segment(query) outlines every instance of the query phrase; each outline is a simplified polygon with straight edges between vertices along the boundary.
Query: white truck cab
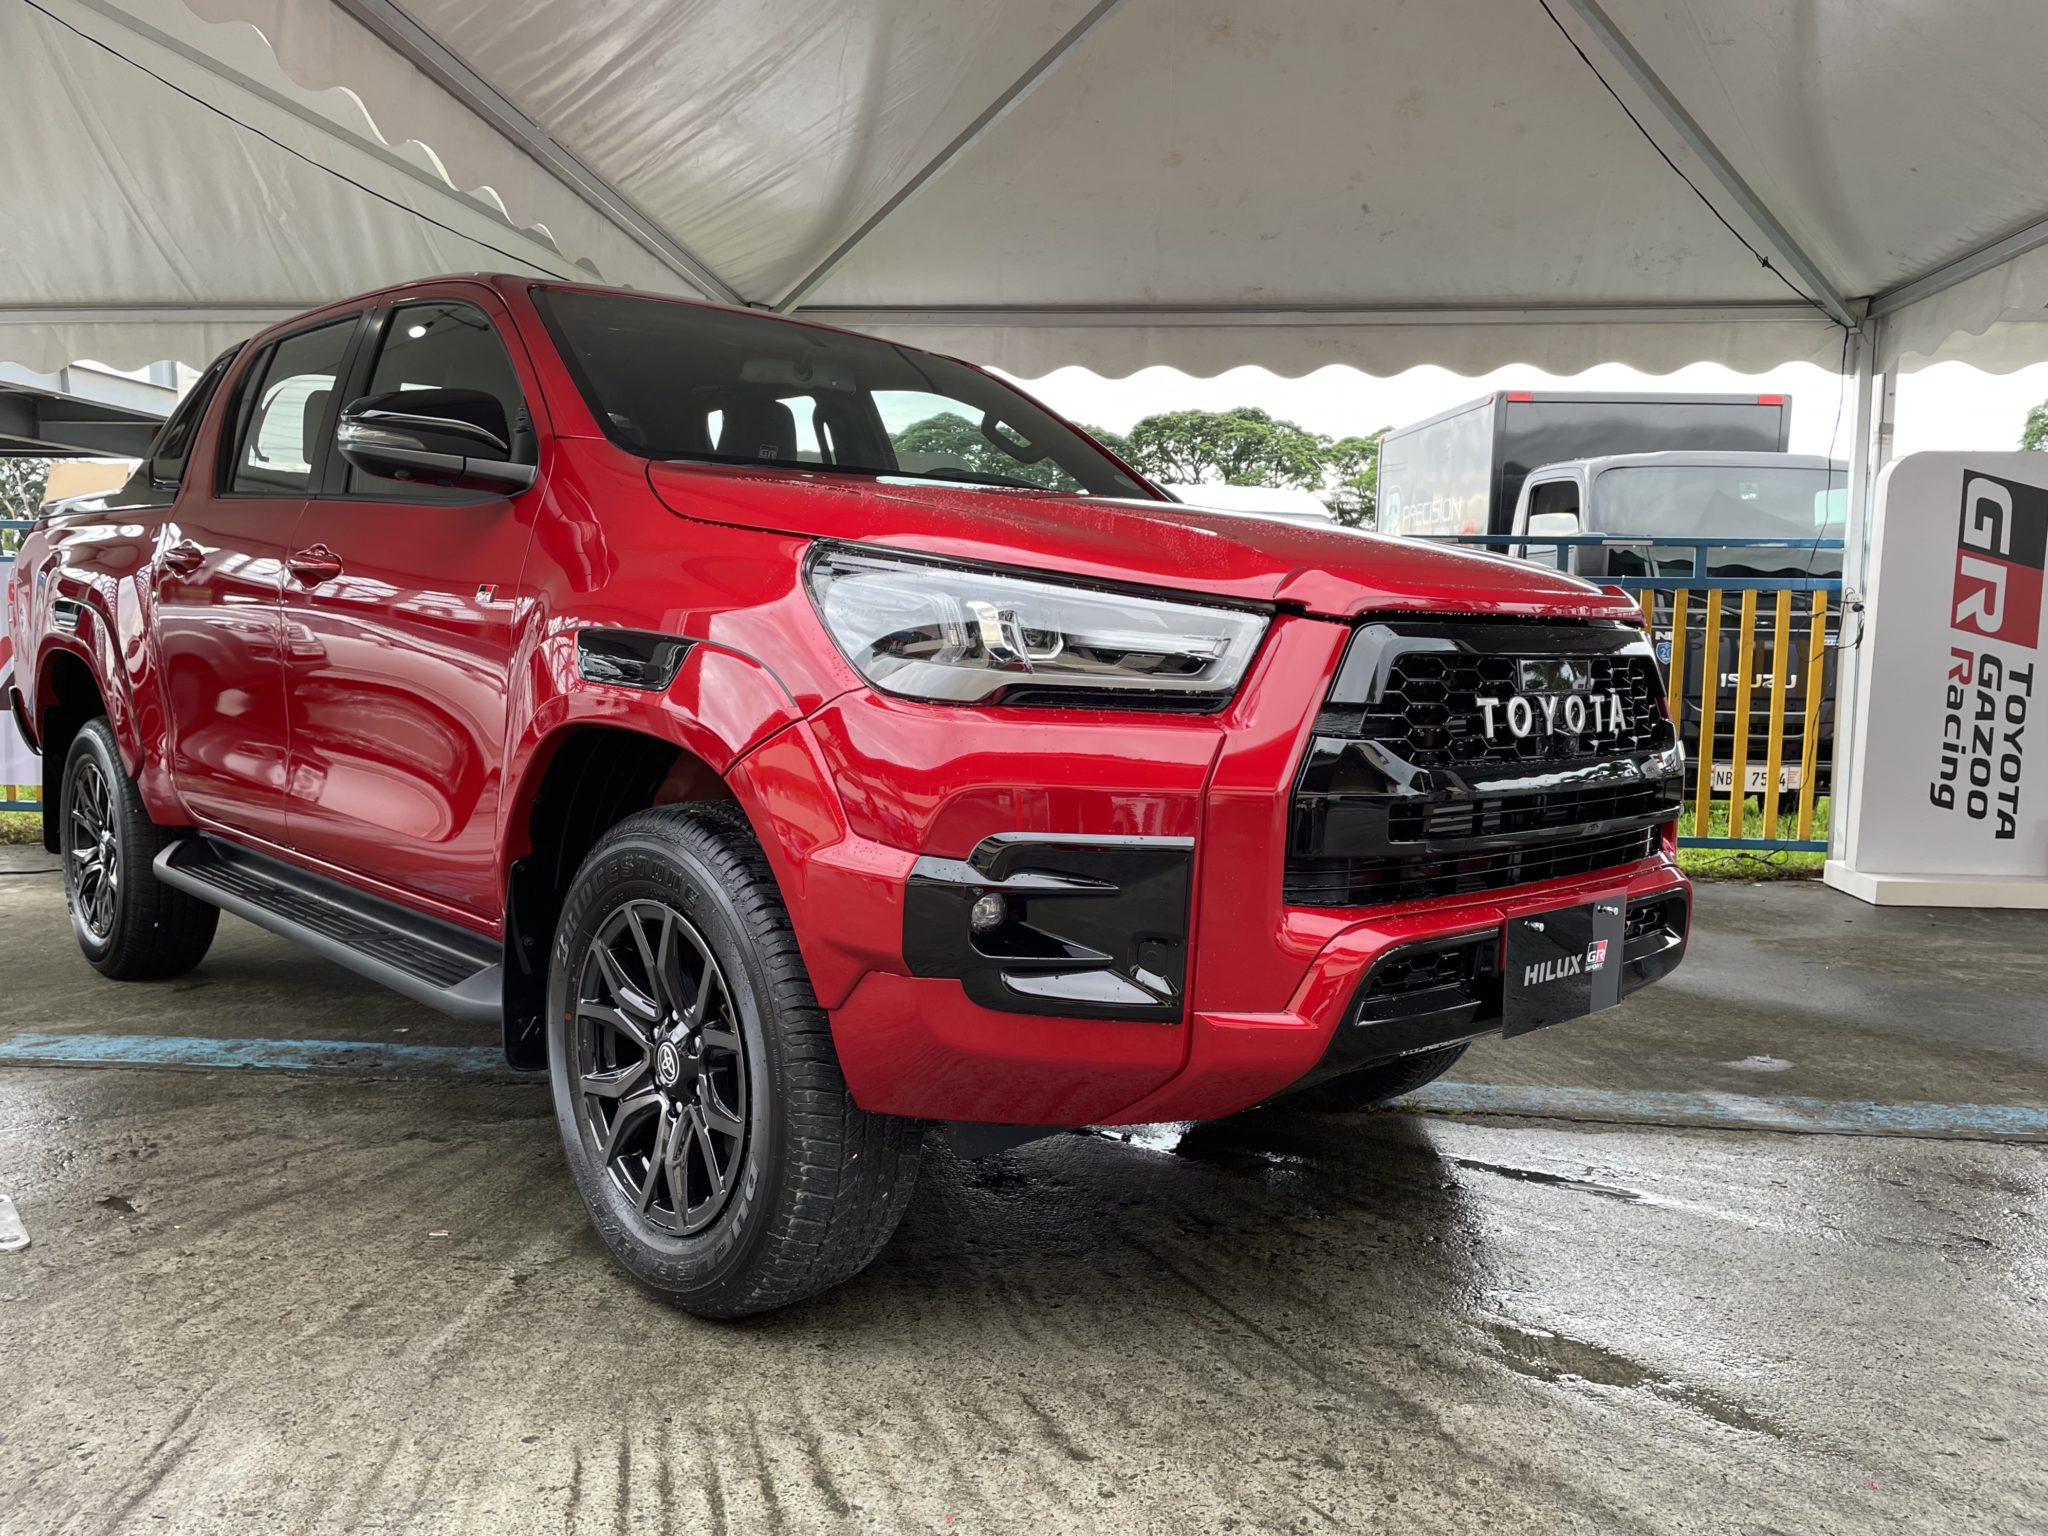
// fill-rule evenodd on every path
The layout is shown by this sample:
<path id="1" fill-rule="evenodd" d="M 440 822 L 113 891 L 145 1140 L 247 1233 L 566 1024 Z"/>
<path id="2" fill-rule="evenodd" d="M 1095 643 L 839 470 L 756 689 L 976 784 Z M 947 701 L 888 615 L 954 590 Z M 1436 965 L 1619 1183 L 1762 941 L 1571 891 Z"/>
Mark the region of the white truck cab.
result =
<path id="1" fill-rule="evenodd" d="M 1840 539 L 1846 513 L 1847 466 L 1821 456 L 1763 452 L 1667 451 L 1579 459 L 1541 466 L 1529 472 L 1517 502 L 1510 531 L 1529 540 L 1509 546 L 1516 556 L 1596 579 L 1617 575 L 1686 574 L 1692 570 L 1692 547 L 1665 541 L 1708 538 L 1809 540 Z M 1709 550 L 1708 571 L 1739 568 L 1748 574 L 1836 574 L 1839 570 L 1840 552 L 1798 549 L 1746 550 Z M 1541 541 L 1576 535 L 1601 535 L 1630 544 L 1570 548 L 1560 563 L 1558 545 Z"/>

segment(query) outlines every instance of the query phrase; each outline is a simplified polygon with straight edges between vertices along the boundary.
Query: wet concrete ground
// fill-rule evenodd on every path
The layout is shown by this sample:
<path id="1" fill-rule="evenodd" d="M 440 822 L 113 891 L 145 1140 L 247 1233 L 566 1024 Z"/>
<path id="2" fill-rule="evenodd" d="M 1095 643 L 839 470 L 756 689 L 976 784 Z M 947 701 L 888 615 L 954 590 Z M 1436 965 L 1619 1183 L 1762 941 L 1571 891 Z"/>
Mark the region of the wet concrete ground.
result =
<path id="1" fill-rule="evenodd" d="M 1309 1531 L 2040 1532 L 2048 1519 L 2048 924 L 2038 917 L 1873 911 L 1814 887 L 1707 889 L 1695 954 L 1673 982 L 1600 1019 L 1478 1049 L 1430 1103 L 1458 1112 L 1315 1117 L 1274 1112 L 1226 1126 L 1064 1136 L 973 1164 L 934 1150 L 899 1238 L 864 1277 L 811 1305 L 741 1325 L 701 1325 L 646 1298 L 609 1267 L 563 1174 L 544 1091 L 491 1071 L 461 1030 L 235 923 L 193 978 L 146 989 L 99 982 L 72 951 L 52 879 L 0 876 L 0 1188 L 19 1202 L 35 1246 L 0 1258 L 0 1531 Z M 303 1071 L 195 1069 L 222 1041 L 315 1065 Z M 1842 1134 L 1754 1129 L 1787 1107 Z"/>

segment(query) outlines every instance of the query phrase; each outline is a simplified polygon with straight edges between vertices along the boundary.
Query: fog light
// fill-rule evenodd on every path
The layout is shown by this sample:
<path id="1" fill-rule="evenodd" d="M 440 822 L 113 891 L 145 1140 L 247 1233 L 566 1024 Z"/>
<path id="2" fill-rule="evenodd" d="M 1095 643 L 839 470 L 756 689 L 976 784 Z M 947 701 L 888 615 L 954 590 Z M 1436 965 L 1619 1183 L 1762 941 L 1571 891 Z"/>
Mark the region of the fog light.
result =
<path id="1" fill-rule="evenodd" d="M 991 892 L 980 895 L 971 907 L 969 916 L 970 930 L 977 935 L 985 935 L 1000 927 L 1007 921 L 1009 914 L 1007 898 L 1000 894 Z"/>

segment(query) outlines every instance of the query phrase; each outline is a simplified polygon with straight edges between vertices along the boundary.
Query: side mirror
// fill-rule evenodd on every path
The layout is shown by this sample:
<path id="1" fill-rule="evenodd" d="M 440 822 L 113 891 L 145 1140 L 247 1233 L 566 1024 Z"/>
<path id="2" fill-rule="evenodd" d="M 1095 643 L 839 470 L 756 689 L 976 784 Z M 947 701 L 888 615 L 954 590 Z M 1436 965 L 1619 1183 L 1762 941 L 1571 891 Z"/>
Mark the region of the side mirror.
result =
<path id="1" fill-rule="evenodd" d="M 1574 512 L 1551 511 L 1530 514 L 1525 532 L 1533 541 L 1522 546 L 1519 552 L 1521 558 L 1545 567 L 1569 571 L 1575 570 L 1580 551 L 1577 547 L 1534 543 L 1534 539 L 1547 536 L 1552 538 L 1574 536 L 1580 532 L 1578 517 Z"/>
<path id="2" fill-rule="evenodd" d="M 490 394 L 472 390 L 434 389 L 400 391 L 357 399 L 342 412 L 336 434 L 337 447 L 349 464 L 365 473 L 383 478 L 506 493 L 528 489 L 538 477 L 535 466 L 513 462 L 510 427 L 501 402 Z"/>

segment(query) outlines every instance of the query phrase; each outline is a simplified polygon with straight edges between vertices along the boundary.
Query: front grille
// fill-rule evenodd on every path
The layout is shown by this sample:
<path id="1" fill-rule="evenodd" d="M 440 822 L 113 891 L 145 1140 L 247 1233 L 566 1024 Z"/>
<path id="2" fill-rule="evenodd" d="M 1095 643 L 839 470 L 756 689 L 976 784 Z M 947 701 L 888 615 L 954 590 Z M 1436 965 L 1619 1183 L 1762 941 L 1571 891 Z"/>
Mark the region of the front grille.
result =
<path id="1" fill-rule="evenodd" d="M 1461 1010 L 1476 1013 L 1489 1004 L 1498 1009 L 1499 931 L 1490 929 L 1482 933 L 1454 939 L 1409 945 L 1393 950 L 1374 963 L 1360 991 L 1350 1021 L 1360 1026 Z"/>
<path id="2" fill-rule="evenodd" d="M 1482 944 L 1493 942 L 1490 934 L 1483 939 L 1422 953 L 1402 953 L 1376 967 L 1366 992 L 1367 1000 L 1407 996 L 1464 983 L 1473 975 L 1477 953 Z"/>
<path id="3" fill-rule="evenodd" d="M 1293 906 L 1366 906 L 1488 892 L 1541 881 L 1589 874 L 1654 856 L 1660 836 L 1652 829 L 1597 838 L 1566 838 L 1540 846 L 1483 855 L 1398 857 L 1371 859 L 1299 860 L 1291 864 L 1284 882 L 1285 900 Z"/>
<path id="4" fill-rule="evenodd" d="M 1544 831 L 1566 831 L 1589 823 L 1638 818 L 1654 812 L 1664 813 L 1662 819 L 1677 815 L 1682 803 L 1682 788 L 1673 780 L 1606 787 L 1564 788 L 1521 794 L 1452 799 L 1432 804 L 1411 803 L 1394 805 L 1388 817 L 1389 839 L 1394 844 Z"/>
<path id="5" fill-rule="evenodd" d="M 1505 765 L 1588 760 L 1653 749 L 1665 724 L 1659 706 L 1661 687 L 1653 653 L 1631 656 L 1595 655 L 1581 659 L 1592 675 L 1579 703 L 1588 727 L 1516 738 L 1487 734 L 1482 698 L 1494 700 L 1497 720 L 1522 693 L 1518 655 L 1414 650 L 1392 657 L 1380 695 L 1355 711 L 1333 706 L 1318 719 L 1318 731 L 1378 741 L 1407 762 L 1422 767 Z M 1619 698 L 1625 727 L 1598 731 L 1589 727 L 1612 720 L 1606 701 Z M 1587 701 L 1601 700 L 1597 712 Z"/>
<path id="6" fill-rule="evenodd" d="M 1616 868 L 1654 855 L 1683 798 L 1681 767 L 1654 656 L 1640 629 L 1624 625 L 1469 621 L 1451 624 L 1375 623 L 1357 630 L 1322 712 L 1293 794 L 1283 892 L 1290 905 L 1338 907 L 1376 905 L 1479 893 Z M 1526 735 L 1503 729 L 1506 701 L 1524 696 Z M 1597 693 L 1605 702 L 1597 712 L 1585 701 Z"/>
<path id="7" fill-rule="evenodd" d="M 1686 914 L 1684 897 L 1674 896 L 1663 899 L 1629 904 L 1624 925 L 1624 946 L 1630 946 L 1653 935 L 1677 935 L 1684 931 Z"/>

